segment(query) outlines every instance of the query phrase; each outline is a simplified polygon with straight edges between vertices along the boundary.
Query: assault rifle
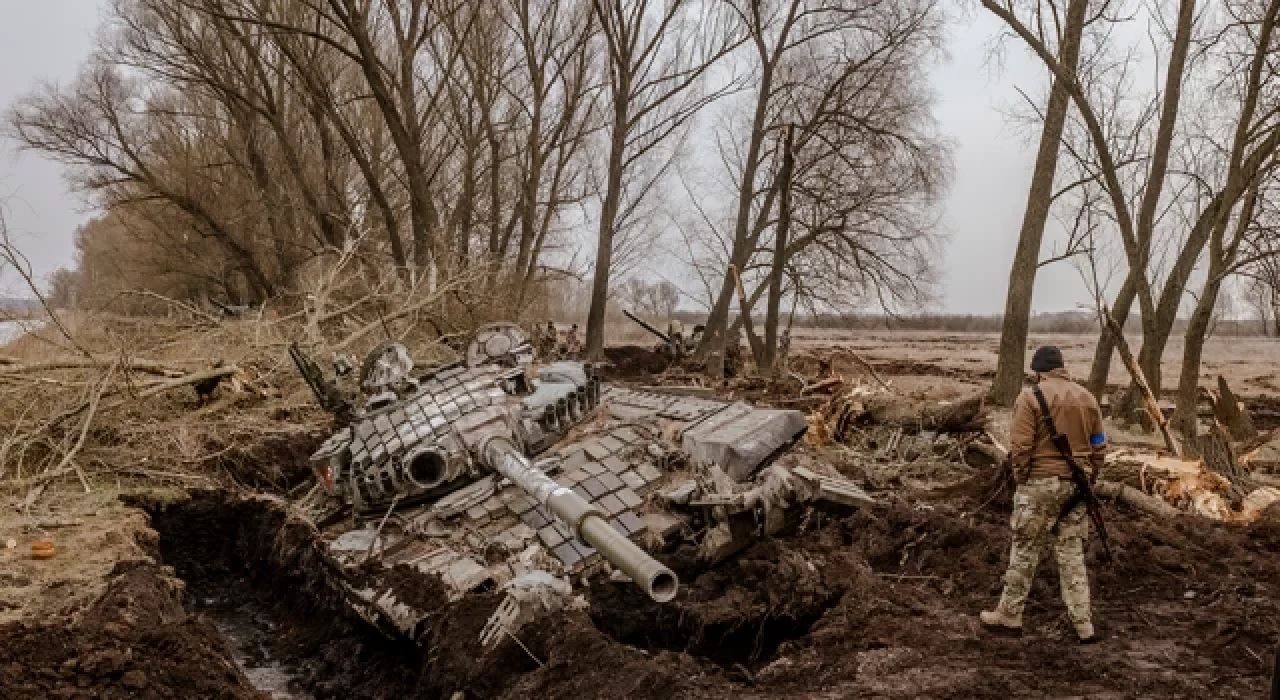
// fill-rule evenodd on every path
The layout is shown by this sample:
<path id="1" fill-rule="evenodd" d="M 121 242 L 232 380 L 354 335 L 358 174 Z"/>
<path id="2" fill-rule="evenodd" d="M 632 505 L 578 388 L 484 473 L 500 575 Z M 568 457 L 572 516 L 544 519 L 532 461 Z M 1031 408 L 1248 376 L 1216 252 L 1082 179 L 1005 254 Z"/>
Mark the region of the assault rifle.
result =
<path id="1" fill-rule="evenodd" d="M 1064 504 L 1053 527 L 1055 532 L 1061 519 L 1067 516 L 1072 510 L 1083 502 L 1096 531 L 1103 550 L 1103 561 L 1110 564 L 1113 560 L 1107 533 L 1101 513 L 1101 506 L 1088 475 L 1075 459 L 1068 437 L 1057 430 L 1042 390 L 1038 385 L 1033 385 L 1033 392 L 1038 402 L 1051 441 L 1069 465 L 1072 480 L 1075 486 L 1075 491 Z"/>

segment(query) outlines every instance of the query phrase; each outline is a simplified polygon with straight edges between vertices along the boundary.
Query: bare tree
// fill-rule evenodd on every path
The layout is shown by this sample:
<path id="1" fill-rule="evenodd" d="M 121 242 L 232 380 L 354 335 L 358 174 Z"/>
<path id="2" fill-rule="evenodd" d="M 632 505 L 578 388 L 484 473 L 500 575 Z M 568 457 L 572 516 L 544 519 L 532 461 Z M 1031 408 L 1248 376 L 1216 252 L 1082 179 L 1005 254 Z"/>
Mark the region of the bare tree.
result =
<path id="1" fill-rule="evenodd" d="M 596 358 L 602 355 L 606 306 L 609 295 L 611 270 L 619 230 L 625 228 L 665 173 L 665 166 L 652 167 L 643 177 L 635 177 L 643 161 L 662 158 L 661 147 L 680 133 L 703 107 L 722 95 L 731 87 L 703 90 L 703 76 L 738 44 L 727 16 L 712 4 L 675 0 L 658 3 L 651 0 L 635 0 L 625 4 L 618 0 L 592 0 L 599 29 L 607 49 L 608 83 L 608 156 L 604 171 L 605 182 L 599 217 L 592 294 L 586 333 L 586 356 Z"/>
<path id="2" fill-rule="evenodd" d="M 896 2 L 865 0 L 820 3 L 745 1 L 731 4 L 749 36 L 755 85 L 750 121 L 741 140 L 727 134 L 719 139 L 735 183 L 733 225 L 720 245 L 727 253 L 727 267 L 754 282 L 754 291 L 739 298 L 739 321 L 746 326 L 752 309 L 772 279 L 782 279 L 780 267 L 792 270 L 793 294 L 802 289 L 816 303 L 843 307 L 870 299 L 887 304 L 891 298 L 914 296 L 928 276 L 925 248 L 930 237 L 929 203 L 946 178 L 946 149 L 934 135 L 920 62 L 938 43 L 940 5 L 931 1 Z M 735 336 L 728 320 L 738 281 L 724 269 L 715 283 L 705 342 L 698 348 L 713 376 L 720 373 L 714 359 L 723 357 L 726 340 Z M 789 201 L 781 247 L 777 244 L 778 197 L 786 189 Z M 792 166 L 782 173 L 784 131 L 793 127 Z M 765 344 L 751 338 L 757 361 L 767 365 Z M 760 249 L 771 250 L 773 260 L 757 261 Z M 772 315 L 775 344 L 777 312 Z"/>
<path id="3" fill-rule="evenodd" d="M 1122 322 L 1135 298 L 1140 304 L 1144 345 L 1138 359 L 1154 390 L 1159 392 L 1160 360 L 1187 283 L 1207 243 L 1244 197 L 1247 187 L 1275 150 L 1277 137 L 1269 107 L 1259 108 L 1259 99 L 1266 91 L 1270 72 L 1249 70 L 1249 64 L 1265 65 L 1271 47 L 1248 38 L 1267 22 L 1226 22 L 1197 39 L 1195 0 L 1180 2 L 1176 29 L 1157 50 L 1168 51 L 1165 90 L 1126 116 L 1123 106 L 1133 101 L 1129 76 L 1137 60 L 1128 52 L 1089 75 L 1073 76 L 1041 41 L 1021 14 L 1020 3 L 983 0 L 983 4 L 1032 50 L 1067 89 L 1079 115 L 1080 139 L 1071 154 L 1090 179 L 1100 183 L 1107 197 L 1108 212 L 1130 268 L 1113 308 Z M 1203 101 L 1225 119 L 1180 119 L 1191 61 L 1218 66 L 1235 64 L 1234 75 L 1240 78 L 1227 103 L 1222 92 Z M 1152 291 L 1157 271 L 1152 253 L 1163 210 L 1167 259 L 1173 259 L 1158 299 Z M 1091 387 L 1099 392 L 1105 381 L 1111 350 L 1109 339 L 1102 340 L 1091 374 Z M 1215 158 L 1197 157 L 1198 153 L 1215 150 L 1225 134 L 1227 145 Z M 1185 163 L 1170 169 L 1170 157 L 1180 150 Z M 1243 39 L 1253 47 L 1241 53 L 1234 47 Z M 1135 167 L 1150 164 L 1143 177 L 1134 175 Z M 1259 17 L 1271 16 L 1274 2 Z M 1171 190 L 1165 186 L 1172 181 L 1178 185 Z M 1102 11 L 1117 12 L 1109 4 Z"/>
<path id="4" fill-rule="evenodd" d="M 1053 80 L 1044 114 L 1044 123 L 1017 245 L 1010 273 L 995 376 L 989 395 L 990 400 L 997 405 L 1010 405 L 1022 389 L 1026 347 L 1035 279 L 1040 265 L 1040 254 L 1045 228 L 1054 199 L 1054 186 L 1061 141 L 1070 104 L 1067 88 L 1059 80 Z M 1061 16 L 1059 3 L 1051 1 L 1041 4 L 1035 11 L 1048 17 L 1037 22 L 1037 26 L 1049 26 L 1057 36 L 1053 37 L 1057 46 L 1058 58 L 1065 69 L 1074 73 L 1078 64 L 1082 38 L 1088 13 L 1089 0 L 1071 0 L 1066 5 L 1065 17 Z"/>
<path id="5" fill-rule="evenodd" d="M 118 0 L 99 49 L 72 90 L 41 89 L 9 113 L 10 127 L 20 141 L 71 166 L 73 180 L 108 212 L 80 233 L 96 275 L 149 284 L 191 298 L 222 296 L 240 301 L 301 294 L 305 272 L 315 259 L 339 254 L 353 235 L 361 240 L 352 271 L 382 285 L 381 265 L 394 265 L 405 289 L 466 273 L 473 263 L 489 266 L 482 298 L 503 300 L 501 312 L 515 312 L 546 275 L 544 252 L 563 246 L 568 237 L 561 216 L 588 194 L 589 138 L 598 126 L 599 71 L 593 9 L 587 1 L 512 0 L 482 7 L 443 0 L 272 3 L 265 0 Z M 111 248 L 130 251 L 124 265 L 99 264 Z M 117 288 L 98 281 L 92 289 Z"/>

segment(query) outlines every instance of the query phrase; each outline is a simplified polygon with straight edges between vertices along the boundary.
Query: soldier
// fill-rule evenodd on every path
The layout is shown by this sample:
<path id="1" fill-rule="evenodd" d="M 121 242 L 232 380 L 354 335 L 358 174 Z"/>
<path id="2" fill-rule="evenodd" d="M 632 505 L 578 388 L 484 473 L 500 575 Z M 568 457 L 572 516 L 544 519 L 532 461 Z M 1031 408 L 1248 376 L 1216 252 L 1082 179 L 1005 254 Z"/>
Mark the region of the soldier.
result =
<path id="1" fill-rule="evenodd" d="M 569 358 L 575 360 L 579 359 L 580 354 L 582 350 L 582 345 L 577 324 L 573 324 L 566 335 L 566 345 Z"/>
<path id="2" fill-rule="evenodd" d="M 1099 640 L 1091 620 L 1089 585 L 1082 547 L 1088 534 L 1085 503 L 1078 500 L 1068 513 L 1061 512 L 1076 491 L 1066 459 L 1051 442 L 1034 386 L 1026 388 L 1017 399 L 1011 423 L 1009 458 L 1017 484 L 1011 521 L 1012 545 L 1002 596 L 995 610 L 981 612 L 980 621 L 989 628 L 1021 632 L 1024 606 L 1046 541 L 1053 536 L 1061 586 L 1061 594 L 1078 637 L 1083 644 Z M 1061 351 L 1054 346 L 1043 346 L 1034 353 L 1031 366 L 1057 430 L 1068 437 L 1074 458 L 1093 480 L 1103 462 L 1106 446 L 1101 413 L 1097 401 L 1087 389 L 1071 380 L 1065 368 Z"/>
<path id="3" fill-rule="evenodd" d="M 545 331 L 540 339 L 541 343 L 539 349 L 542 361 L 547 362 L 553 361 L 556 357 L 558 345 L 558 333 L 554 321 L 548 320 L 545 327 Z"/>
<path id="4" fill-rule="evenodd" d="M 686 349 L 682 323 L 678 320 L 673 319 L 669 322 L 668 327 L 667 334 L 669 341 L 663 348 L 668 353 L 672 360 L 678 361 L 684 356 Z"/>

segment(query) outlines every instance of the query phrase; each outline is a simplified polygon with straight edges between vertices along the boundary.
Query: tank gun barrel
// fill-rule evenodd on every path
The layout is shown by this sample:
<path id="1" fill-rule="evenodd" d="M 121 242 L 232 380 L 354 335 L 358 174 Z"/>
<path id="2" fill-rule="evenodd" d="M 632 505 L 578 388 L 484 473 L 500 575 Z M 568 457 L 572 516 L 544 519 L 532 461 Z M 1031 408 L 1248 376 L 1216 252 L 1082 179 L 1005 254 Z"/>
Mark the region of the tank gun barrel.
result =
<path id="1" fill-rule="evenodd" d="M 612 527 L 597 508 L 569 489 L 562 487 L 530 463 L 508 437 L 499 434 L 488 437 L 480 446 L 479 453 L 482 461 L 493 470 L 510 480 L 570 527 L 580 539 L 593 547 L 616 568 L 624 572 L 653 599 L 660 603 L 670 601 L 678 591 L 678 579 L 674 573 Z"/>
<path id="2" fill-rule="evenodd" d="M 671 340 L 667 335 L 663 333 L 628 310 L 623 310 L 623 313 L 630 319 L 652 334 L 660 338 L 665 343 L 670 344 Z"/>

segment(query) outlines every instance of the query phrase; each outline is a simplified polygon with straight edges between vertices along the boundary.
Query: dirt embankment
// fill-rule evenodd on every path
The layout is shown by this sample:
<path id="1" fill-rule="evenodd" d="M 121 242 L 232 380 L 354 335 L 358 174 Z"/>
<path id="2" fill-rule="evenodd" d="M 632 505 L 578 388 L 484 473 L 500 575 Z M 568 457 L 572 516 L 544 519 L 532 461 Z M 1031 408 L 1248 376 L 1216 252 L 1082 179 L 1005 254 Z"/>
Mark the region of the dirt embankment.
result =
<path id="1" fill-rule="evenodd" d="M 0 627 L 0 698 L 260 698 L 230 659 L 229 651 L 210 622 L 183 609 L 183 584 L 151 561 L 120 561 L 105 594 L 75 620 L 63 618 L 38 623 L 12 622 Z"/>

